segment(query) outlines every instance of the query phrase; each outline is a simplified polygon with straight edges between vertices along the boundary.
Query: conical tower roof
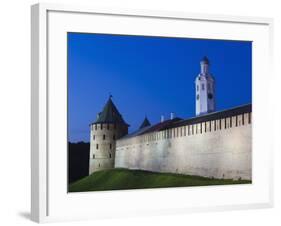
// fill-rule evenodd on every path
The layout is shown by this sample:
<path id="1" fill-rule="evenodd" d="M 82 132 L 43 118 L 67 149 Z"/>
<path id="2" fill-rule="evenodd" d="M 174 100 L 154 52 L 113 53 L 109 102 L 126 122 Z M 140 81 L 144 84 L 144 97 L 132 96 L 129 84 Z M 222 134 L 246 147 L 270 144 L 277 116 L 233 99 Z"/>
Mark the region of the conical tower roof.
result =
<path id="1" fill-rule="evenodd" d="M 110 96 L 102 111 L 102 112 L 99 113 L 97 119 L 94 123 L 94 124 L 101 123 L 113 123 L 124 124 L 128 126 L 129 126 L 124 120 L 122 116 L 119 112 L 117 108 L 113 102 L 112 100 L 112 96 Z"/>
<path id="2" fill-rule="evenodd" d="M 145 115 L 145 119 L 144 120 L 139 128 L 140 129 L 144 128 L 151 125 L 149 121 Z"/>

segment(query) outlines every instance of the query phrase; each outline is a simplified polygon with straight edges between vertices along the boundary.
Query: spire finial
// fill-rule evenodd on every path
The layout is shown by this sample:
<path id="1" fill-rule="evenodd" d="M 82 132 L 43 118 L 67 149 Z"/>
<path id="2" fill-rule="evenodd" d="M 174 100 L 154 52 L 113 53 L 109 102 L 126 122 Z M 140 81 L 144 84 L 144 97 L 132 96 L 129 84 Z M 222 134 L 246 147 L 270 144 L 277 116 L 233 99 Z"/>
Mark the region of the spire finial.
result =
<path id="1" fill-rule="evenodd" d="M 209 58 L 208 60 L 207 56 L 204 56 L 201 61 L 203 63 L 209 64 Z"/>
<path id="2" fill-rule="evenodd" d="M 200 62 L 201 70 L 201 74 L 203 75 L 207 75 L 209 72 L 209 67 L 210 65 L 209 60 L 205 55 Z"/>

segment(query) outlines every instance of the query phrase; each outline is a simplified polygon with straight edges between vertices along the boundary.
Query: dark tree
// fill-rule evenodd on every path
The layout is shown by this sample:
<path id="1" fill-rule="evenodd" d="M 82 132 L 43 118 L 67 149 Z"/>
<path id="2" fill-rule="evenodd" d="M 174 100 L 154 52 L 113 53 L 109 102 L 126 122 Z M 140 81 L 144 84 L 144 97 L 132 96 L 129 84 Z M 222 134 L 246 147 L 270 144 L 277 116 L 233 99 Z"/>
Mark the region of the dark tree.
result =
<path id="1" fill-rule="evenodd" d="M 82 178 L 89 175 L 89 154 L 90 144 L 85 142 L 71 143 L 69 141 L 68 146 L 68 182 L 69 184 Z"/>

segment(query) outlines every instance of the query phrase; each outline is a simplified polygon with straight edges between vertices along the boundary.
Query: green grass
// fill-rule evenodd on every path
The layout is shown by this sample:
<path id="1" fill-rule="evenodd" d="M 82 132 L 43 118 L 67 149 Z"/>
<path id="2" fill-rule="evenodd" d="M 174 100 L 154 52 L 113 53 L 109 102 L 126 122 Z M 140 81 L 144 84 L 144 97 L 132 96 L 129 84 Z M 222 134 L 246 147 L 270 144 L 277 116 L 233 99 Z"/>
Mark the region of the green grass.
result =
<path id="1" fill-rule="evenodd" d="M 203 177 L 169 173 L 159 173 L 147 171 L 139 170 L 134 170 L 122 169 L 112 169 L 94 172 L 93 174 L 71 184 L 70 183 L 69 190 L 71 192 L 94 191 L 110 190 L 133 189 L 154 188 L 175 187 L 198 186 L 216 185 L 239 184 L 244 184 L 251 183 L 251 181 L 243 180 L 219 179 L 214 179 Z"/>

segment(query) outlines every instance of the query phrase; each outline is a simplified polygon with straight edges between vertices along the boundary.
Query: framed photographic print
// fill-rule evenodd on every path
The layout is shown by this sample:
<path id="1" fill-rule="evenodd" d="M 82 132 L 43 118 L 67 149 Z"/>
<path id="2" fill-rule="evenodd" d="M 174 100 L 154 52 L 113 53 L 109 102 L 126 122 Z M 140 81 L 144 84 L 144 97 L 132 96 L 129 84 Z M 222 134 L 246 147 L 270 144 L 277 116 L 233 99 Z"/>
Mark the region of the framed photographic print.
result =
<path id="1" fill-rule="evenodd" d="M 45 4 L 32 5 L 32 184 L 31 212 L 33 221 L 41 222 L 156 214 L 166 214 L 197 211 L 271 207 L 273 202 L 272 181 L 272 143 L 270 133 L 272 129 L 270 106 L 271 59 L 272 49 L 272 19 L 260 18 L 191 14 L 179 12 L 164 12 L 133 10 L 115 10 Z"/>

